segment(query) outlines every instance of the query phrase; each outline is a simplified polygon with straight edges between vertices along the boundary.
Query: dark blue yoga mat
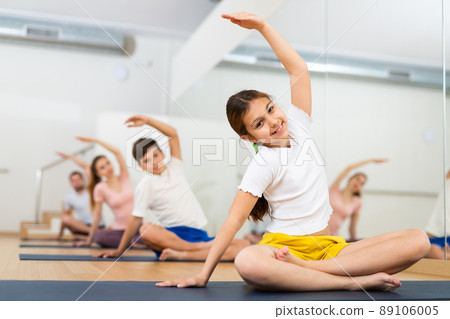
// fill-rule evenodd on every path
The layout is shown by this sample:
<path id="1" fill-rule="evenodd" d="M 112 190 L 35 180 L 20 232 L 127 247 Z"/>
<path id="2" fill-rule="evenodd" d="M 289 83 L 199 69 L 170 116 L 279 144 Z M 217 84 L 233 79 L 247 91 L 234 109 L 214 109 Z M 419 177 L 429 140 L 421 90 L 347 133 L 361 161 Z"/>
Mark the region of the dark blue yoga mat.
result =
<path id="1" fill-rule="evenodd" d="M 74 240 L 65 238 L 60 240 L 53 238 L 22 238 L 19 240 L 24 241 L 37 241 L 54 242 L 74 242 L 72 241 Z"/>
<path id="2" fill-rule="evenodd" d="M 115 261 L 117 258 L 95 258 L 90 255 L 66 255 L 34 254 L 19 254 L 20 260 L 34 260 L 57 261 Z M 161 261 L 154 255 L 150 256 L 122 256 L 118 261 L 146 262 L 205 262 L 201 260 L 173 260 Z M 232 261 L 220 261 L 227 263 Z"/>
<path id="3" fill-rule="evenodd" d="M 160 288 L 155 286 L 155 282 L 115 281 L 97 281 L 79 300 L 102 301 L 314 301 L 369 301 L 373 300 L 363 291 L 332 291 L 310 292 L 269 292 L 256 290 L 243 282 L 210 282 L 206 288 Z M 77 299 L 91 286 L 92 282 L 84 281 L 0 281 L 0 301 L 43 301 L 47 300 L 60 301 L 69 301 Z M 368 291 L 372 298 L 378 301 L 413 300 L 450 300 L 450 281 L 404 281 L 402 287 L 392 292 Z"/>
<path id="4" fill-rule="evenodd" d="M 96 246 L 92 246 L 86 247 L 88 246 L 83 246 L 77 247 L 79 246 L 65 245 L 58 245 L 40 244 L 20 244 L 20 248 L 67 248 L 78 249 L 82 248 L 87 249 L 97 249 L 110 250 L 115 248 L 108 248 Z M 130 249 L 150 250 L 150 248 L 132 247 Z"/>
<path id="5" fill-rule="evenodd" d="M 90 255 L 57 255 L 35 254 L 19 254 L 20 260 L 35 260 L 58 261 L 114 261 L 118 258 L 95 258 Z M 155 255 L 150 256 L 123 256 L 117 261 L 124 261 L 143 262 L 158 261 Z"/>

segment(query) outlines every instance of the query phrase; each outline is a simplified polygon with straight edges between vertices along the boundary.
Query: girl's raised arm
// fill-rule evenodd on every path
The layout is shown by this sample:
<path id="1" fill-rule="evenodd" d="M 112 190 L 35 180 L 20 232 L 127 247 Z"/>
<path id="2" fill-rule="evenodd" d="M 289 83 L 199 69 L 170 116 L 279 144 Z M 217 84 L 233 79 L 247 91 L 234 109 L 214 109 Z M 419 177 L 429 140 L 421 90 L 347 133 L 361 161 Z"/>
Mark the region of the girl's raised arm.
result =
<path id="1" fill-rule="evenodd" d="M 126 120 L 125 123 L 129 125 L 126 127 L 139 127 L 144 125 L 148 125 L 154 127 L 169 138 L 169 144 L 171 152 L 171 156 L 175 157 L 181 160 L 181 151 L 180 142 L 177 131 L 175 128 L 167 124 L 152 118 L 146 116 L 140 115 L 135 115 Z"/>
<path id="2" fill-rule="evenodd" d="M 65 159 L 69 159 L 76 163 L 76 164 L 82 168 L 84 172 L 87 179 L 89 180 L 90 178 L 90 165 L 82 159 L 74 155 L 68 154 L 61 152 L 56 152 L 56 154 Z"/>
<path id="3" fill-rule="evenodd" d="M 213 242 L 202 270 L 199 275 L 190 278 L 171 280 L 155 284 L 160 287 L 176 286 L 180 288 L 194 286 L 201 287 L 205 287 L 216 266 L 238 231 L 245 222 L 257 201 L 258 197 L 239 190 L 234 200 L 227 218 L 221 227 L 216 237 Z"/>
<path id="4" fill-rule="evenodd" d="M 386 159 L 370 159 L 359 162 L 350 165 L 341 172 L 333 183 L 331 187 L 339 187 L 340 184 L 345 177 L 353 170 L 357 168 L 365 165 L 369 163 L 383 163 L 389 161 Z"/>
<path id="5" fill-rule="evenodd" d="M 110 144 L 100 140 L 94 138 L 84 137 L 75 137 L 80 141 L 90 143 L 96 143 L 102 146 L 114 154 L 119 164 L 121 174 L 128 174 L 128 170 L 126 164 L 126 162 L 123 156 L 118 148 Z"/>
<path id="6" fill-rule="evenodd" d="M 278 32 L 263 18 L 246 12 L 239 12 L 241 13 L 227 14 L 223 14 L 222 17 L 244 28 L 251 29 L 257 29 L 269 44 L 280 61 L 290 75 L 291 100 L 292 104 L 303 110 L 309 115 L 311 115 L 311 89 L 310 78 L 307 65 L 303 59 L 300 56 Z"/>

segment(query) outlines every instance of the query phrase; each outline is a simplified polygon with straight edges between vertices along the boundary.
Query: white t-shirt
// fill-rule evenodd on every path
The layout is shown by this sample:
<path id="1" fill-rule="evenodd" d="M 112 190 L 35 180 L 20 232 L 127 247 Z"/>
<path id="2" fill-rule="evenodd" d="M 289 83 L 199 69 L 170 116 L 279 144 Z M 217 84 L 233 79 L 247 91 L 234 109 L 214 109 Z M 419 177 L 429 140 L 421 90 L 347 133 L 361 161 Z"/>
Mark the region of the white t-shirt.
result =
<path id="1" fill-rule="evenodd" d="M 85 190 L 79 195 L 75 190 L 71 190 L 73 191 L 67 194 L 64 201 L 64 205 L 65 209 L 70 210 L 74 209 L 75 216 L 76 218 L 86 224 L 92 224 L 92 217 L 90 212 L 89 193 Z"/>
<path id="2" fill-rule="evenodd" d="M 291 104 L 287 115 L 290 140 L 291 147 L 279 148 L 272 148 L 261 146 L 258 152 L 253 158 L 246 171 L 242 181 L 238 188 L 261 198 L 263 193 L 272 210 L 272 218 L 266 230 L 273 233 L 278 232 L 290 235 L 304 235 L 317 232 L 326 228 L 332 211 L 329 201 L 328 187 L 323 160 L 312 139 L 310 128 L 312 120 L 306 113 Z"/>
<path id="3" fill-rule="evenodd" d="M 141 179 L 135 190 L 135 203 L 132 215 L 144 218 L 148 208 L 157 218 L 158 223 L 165 227 L 185 226 L 197 228 L 201 228 L 208 223 L 202 209 L 191 189 L 183 173 L 181 160 L 177 158 L 172 157 L 170 162 L 166 165 L 167 169 L 159 175 L 147 175 Z"/>

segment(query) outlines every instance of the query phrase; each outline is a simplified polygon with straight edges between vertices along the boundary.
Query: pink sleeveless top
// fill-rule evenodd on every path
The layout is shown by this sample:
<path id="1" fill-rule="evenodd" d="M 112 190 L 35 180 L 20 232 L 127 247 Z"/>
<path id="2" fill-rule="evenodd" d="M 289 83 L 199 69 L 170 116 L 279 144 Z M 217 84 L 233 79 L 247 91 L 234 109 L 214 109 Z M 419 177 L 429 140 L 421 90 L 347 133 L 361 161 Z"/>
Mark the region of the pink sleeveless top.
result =
<path id="1" fill-rule="evenodd" d="M 333 209 L 333 211 L 330 217 L 329 224 L 328 224 L 331 236 L 338 236 L 340 228 L 345 219 L 359 212 L 362 205 L 362 201 L 360 197 L 354 195 L 350 203 L 344 203 L 341 190 L 336 186 L 332 186 L 329 190 L 329 195 L 330 203 Z"/>
<path id="2" fill-rule="evenodd" d="M 111 227 L 115 230 L 123 230 L 125 229 L 134 207 L 134 194 L 128 173 L 122 173 L 119 177 L 121 184 L 121 192 L 115 192 L 110 189 L 106 183 L 102 181 L 95 186 L 94 191 L 94 202 L 105 202 L 111 209 L 115 218 L 114 222 Z"/>

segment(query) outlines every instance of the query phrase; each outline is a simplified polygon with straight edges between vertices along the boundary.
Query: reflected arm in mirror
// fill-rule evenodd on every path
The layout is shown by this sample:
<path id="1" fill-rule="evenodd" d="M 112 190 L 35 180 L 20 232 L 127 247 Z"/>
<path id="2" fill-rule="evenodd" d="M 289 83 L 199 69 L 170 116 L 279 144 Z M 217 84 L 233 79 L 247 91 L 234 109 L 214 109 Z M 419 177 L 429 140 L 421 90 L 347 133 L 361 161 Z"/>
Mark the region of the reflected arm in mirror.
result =
<path id="1" fill-rule="evenodd" d="M 339 187 L 340 184 L 352 170 L 356 169 L 367 164 L 372 163 L 384 163 L 388 161 L 388 159 L 369 159 L 367 160 L 366 160 L 354 163 L 345 168 L 338 176 L 335 180 L 332 185 L 332 187 Z"/>

